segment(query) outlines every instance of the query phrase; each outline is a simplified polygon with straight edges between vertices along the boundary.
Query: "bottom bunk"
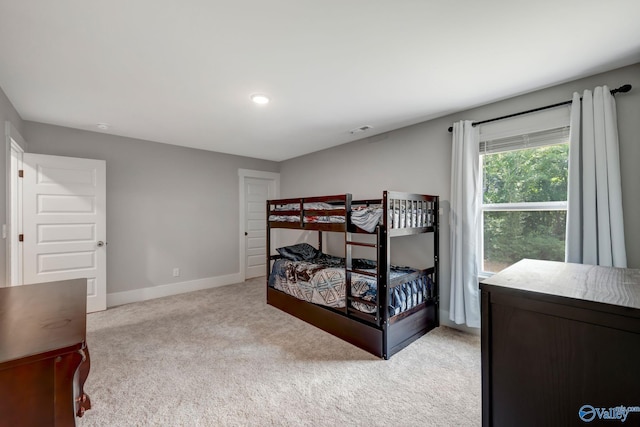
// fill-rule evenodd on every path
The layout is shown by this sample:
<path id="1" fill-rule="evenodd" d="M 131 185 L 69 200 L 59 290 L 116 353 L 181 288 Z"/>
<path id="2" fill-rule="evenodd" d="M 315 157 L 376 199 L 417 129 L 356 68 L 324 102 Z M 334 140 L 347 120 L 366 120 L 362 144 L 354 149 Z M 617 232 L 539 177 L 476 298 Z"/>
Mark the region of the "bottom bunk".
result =
<path id="1" fill-rule="evenodd" d="M 352 258 L 352 269 L 345 268 L 345 259 L 325 254 L 306 243 L 277 249 L 280 255 L 272 257 L 274 262 L 267 282 L 267 303 L 276 307 L 380 357 L 386 359 L 439 324 L 435 266 L 424 270 L 388 265 L 388 283 L 377 283 L 376 261 Z M 351 278 L 347 281 L 347 275 L 350 270 Z"/>
<path id="2" fill-rule="evenodd" d="M 322 254 L 312 260 L 302 261 L 294 261 L 283 259 L 275 260 L 267 285 L 304 301 L 334 308 L 344 308 L 346 304 L 347 283 L 344 258 Z M 388 302 L 388 316 L 391 317 L 409 310 L 426 300 L 433 299 L 435 291 L 432 276 L 433 269 L 427 270 L 420 270 L 407 267 L 390 266 L 389 275 L 391 281 Z M 363 316 L 368 320 L 377 320 L 377 284 L 375 262 L 363 259 L 354 259 L 353 264 L 356 272 L 351 274 L 349 309 L 352 313 Z"/>
<path id="3" fill-rule="evenodd" d="M 302 320 L 379 357 L 387 359 L 411 343 L 439 325 L 438 310 L 438 303 L 434 300 L 425 301 L 408 311 L 390 318 L 388 324 L 379 326 L 348 316 L 341 311 L 307 302 L 268 286 L 267 291 L 267 303 Z"/>

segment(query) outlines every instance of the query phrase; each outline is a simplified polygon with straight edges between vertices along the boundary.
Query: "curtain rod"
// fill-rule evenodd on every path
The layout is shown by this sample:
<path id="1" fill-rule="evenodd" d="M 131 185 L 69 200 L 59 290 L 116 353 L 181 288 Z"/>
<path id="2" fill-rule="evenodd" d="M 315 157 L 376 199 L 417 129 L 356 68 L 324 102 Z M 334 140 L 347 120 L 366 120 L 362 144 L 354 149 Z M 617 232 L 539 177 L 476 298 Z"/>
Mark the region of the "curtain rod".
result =
<path id="1" fill-rule="evenodd" d="M 476 126 L 482 124 L 500 120 L 535 112 L 556 107 L 571 104 L 572 100 L 566 101 L 529 110 L 511 114 L 495 118 L 485 120 L 472 123 L 472 126 Z M 614 95 L 617 93 L 624 93 L 628 92 L 632 89 L 632 85 L 626 84 L 618 88 L 610 90 L 610 94 Z M 452 133 L 453 127 L 449 127 L 448 131 Z"/>

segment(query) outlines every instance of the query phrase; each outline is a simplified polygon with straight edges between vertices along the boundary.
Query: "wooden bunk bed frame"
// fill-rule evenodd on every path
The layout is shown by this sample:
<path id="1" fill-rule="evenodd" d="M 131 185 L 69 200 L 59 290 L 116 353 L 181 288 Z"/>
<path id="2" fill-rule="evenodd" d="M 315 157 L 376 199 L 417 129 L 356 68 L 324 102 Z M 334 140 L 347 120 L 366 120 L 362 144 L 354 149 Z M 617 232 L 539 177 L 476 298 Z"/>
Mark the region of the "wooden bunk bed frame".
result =
<path id="1" fill-rule="evenodd" d="M 420 337 L 439 325 L 439 293 L 438 289 L 439 267 L 439 196 L 384 191 L 382 200 L 352 200 L 351 194 L 303 198 L 267 200 L 267 303 L 377 356 L 387 359 Z M 281 228 L 309 231 L 318 231 L 318 249 L 322 252 L 322 232 L 340 232 L 345 234 L 345 259 L 346 299 L 344 308 L 332 308 L 307 302 L 269 286 L 269 279 L 273 260 L 280 259 L 281 255 L 271 255 L 271 230 Z M 417 234 L 433 233 L 433 267 L 393 279 L 390 278 L 390 238 Z M 375 248 L 377 253 L 376 274 L 377 282 L 376 313 L 368 314 L 351 307 L 349 303 L 359 298 L 351 296 L 351 273 L 373 275 L 352 268 L 352 249 L 355 245 Z M 429 275 L 433 284 L 431 293 L 423 302 L 408 310 L 389 317 L 388 301 L 393 288 L 414 279 L 421 275 Z M 350 223 L 352 207 L 380 204 L 383 210 L 382 224 L 377 226 L 374 233 L 365 231 Z M 299 215 L 299 222 L 270 221 L 269 216 L 275 212 L 276 205 L 298 204 L 300 209 L 277 212 L 282 215 Z M 320 215 L 344 215 L 345 223 L 322 223 L 308 222 L 305 218 Z M 304 210 L 305 203 L 330 203 L 341 208 L 331 210 Z M 361 233 L 377 235 L 376 243 L 365 243 L 353 240 L 351 235 Z M 401 228 L 396 220 L 393 225 L 389 213 L 394 209 L 407 215 Z M 425 217 L 417 224 L 408 217 L 410 209 L 419 209 Z"/>

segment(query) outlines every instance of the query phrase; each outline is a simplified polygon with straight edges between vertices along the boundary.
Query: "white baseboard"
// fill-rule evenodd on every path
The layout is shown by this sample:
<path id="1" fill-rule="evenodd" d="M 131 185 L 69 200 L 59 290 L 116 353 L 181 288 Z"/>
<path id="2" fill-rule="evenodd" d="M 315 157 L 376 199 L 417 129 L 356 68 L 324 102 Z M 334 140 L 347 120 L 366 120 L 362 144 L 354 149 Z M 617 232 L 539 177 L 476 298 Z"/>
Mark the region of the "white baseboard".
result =
<path id="1" fill-rule="evenodd" d="M 240 282 L 242 281 L 242 275 L 238 273 L 228 275 L 212 277 L 182 282 L 144 288 L 107 294 L 107 308 L 130 303 L 137 302 L 194 291 L 218 287 Z"/>

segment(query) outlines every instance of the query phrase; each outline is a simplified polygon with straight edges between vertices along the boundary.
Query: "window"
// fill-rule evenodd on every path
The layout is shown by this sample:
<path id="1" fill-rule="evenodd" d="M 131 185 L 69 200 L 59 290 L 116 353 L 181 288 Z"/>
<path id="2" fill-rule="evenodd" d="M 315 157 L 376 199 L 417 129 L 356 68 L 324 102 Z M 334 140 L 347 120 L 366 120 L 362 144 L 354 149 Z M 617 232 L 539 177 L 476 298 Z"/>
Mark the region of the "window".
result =
<path id="1" fill-rule="evenodd" d="M 481 234 L 482 250 L 479 269 L 485 273 L 495 273 L 524 258 L 564 261 L 567 198 L 568 160 L 568 145 L 569 129 L 565 127 L 480 142 L 480 156 L 483 188 L 481 208 L 482 230 Z"/>

